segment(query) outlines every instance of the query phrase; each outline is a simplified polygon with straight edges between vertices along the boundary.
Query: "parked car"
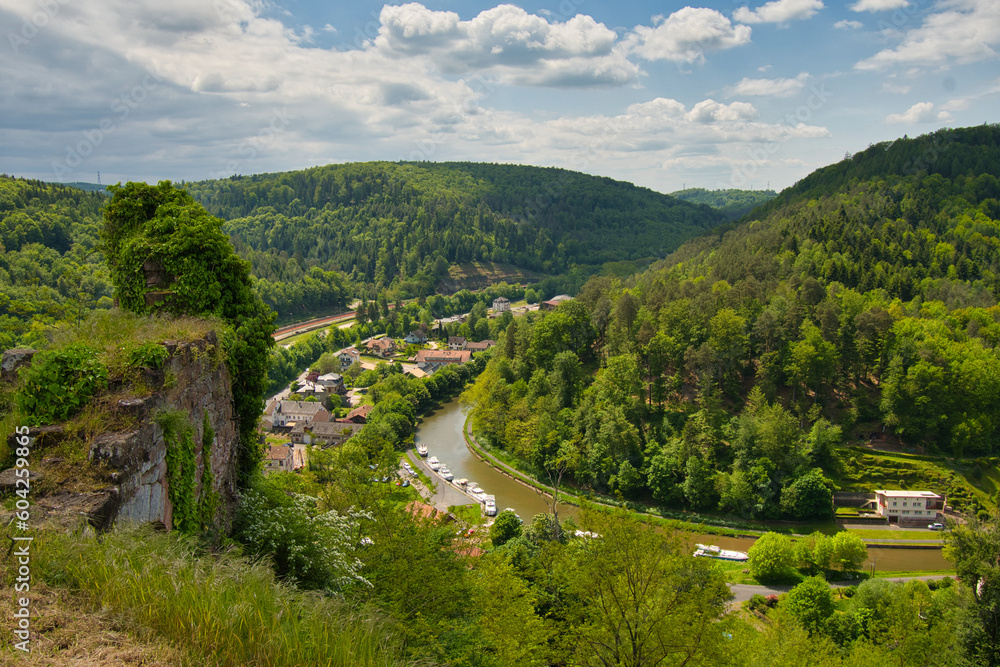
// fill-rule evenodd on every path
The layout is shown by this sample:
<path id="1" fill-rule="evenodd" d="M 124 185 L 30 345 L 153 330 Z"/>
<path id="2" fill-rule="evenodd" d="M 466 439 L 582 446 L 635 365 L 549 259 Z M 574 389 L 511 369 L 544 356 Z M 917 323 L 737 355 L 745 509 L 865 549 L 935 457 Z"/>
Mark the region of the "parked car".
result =
<path id="1" fill-rule="evenodd" d="M 928 529 L 933 530 L 944 530 L 945 526 L 941 523 L 933 523 L 928 525 Z"/>

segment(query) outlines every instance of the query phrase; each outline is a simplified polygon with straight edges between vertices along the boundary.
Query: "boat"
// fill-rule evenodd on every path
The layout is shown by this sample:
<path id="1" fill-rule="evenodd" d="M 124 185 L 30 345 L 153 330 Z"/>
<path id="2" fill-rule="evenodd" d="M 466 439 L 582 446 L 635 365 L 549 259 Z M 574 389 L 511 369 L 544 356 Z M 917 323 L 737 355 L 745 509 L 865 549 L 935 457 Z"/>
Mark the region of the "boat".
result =
<path id="1" fill-rule="evenodd" d="M 428 452 L 426 445 L 422 444 L 417 444 L 416 447 L 417 452 L 420 456 L 425 457 L 427 456 Z"/>
<path id="2" fill-rule="evenodd" d="M 428 458 L 428 464 L 431 469 L 435 471 L 438 471 L 441 465 L 441 464 L 436 456 Z"/>
<path id="3" fill-rule="evenodd" d="M 438 474 L 447 481 L 452 481 L 454 478 L 453 474 L 450 471 L 446 466 L 442 465 L 438 471 Z"/>
<path id="4" fill-rule="evenodd" d="M 748 554 L 742 552 L 730 550 L 725 550 L 715 545 L 710 545 L 696 544 L 697 548 L 693 555 L 696 557 L 707 557 L 722 560 L 742 562 L 748 560 Z"/>
<path id="5" fill-rule="evenodd" d="M 488 495 L 484 497 L 484 514 L 487 516 L 495 516 L 497 513 L 497 509 L 494 496 Z"/>
<path id="6" fill-rule="evenodd" d="M 460 488 L 464 488 L 468 484 L 468 480 L 465 478 L 461 478 L 453 481 L 454 484 Z"/>

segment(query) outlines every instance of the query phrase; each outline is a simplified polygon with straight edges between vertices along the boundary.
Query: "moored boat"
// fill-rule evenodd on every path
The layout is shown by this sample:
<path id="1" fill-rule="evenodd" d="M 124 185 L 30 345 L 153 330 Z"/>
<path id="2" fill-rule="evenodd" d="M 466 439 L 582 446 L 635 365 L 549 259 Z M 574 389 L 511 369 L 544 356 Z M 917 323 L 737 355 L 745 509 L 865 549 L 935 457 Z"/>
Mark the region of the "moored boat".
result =
<path id="1" fill-rule="evenodd" d="M 440 469 L 441 464 L 436 456 L 433 456 L 428 459 L 428 465 L 432 470 L 437 471 Z"/>
<path id="2" fill-rule="evenodd" d="M 454 478 L 453 474 L 450 471 L 446 466 L 442 465 L 438 470 L 438 474 L 447 481 L 452 481 Z"/>
<path id="3" fill-rule="evenodd" d="M 420 456 L 425 457 L 427 456 L 428 452 L 426 445 L 422 444 L 417 444 L 416 447 L 417 452 Z"/>
<path id="4" fill-rule="evenodd" d="M 497 509 L 495 501 L 495 497 L 491 495 L 486 495 L 484 498 L 484 514 L 487 516 L 495 516 L 497 513 Z"/>
<path id="5" fill-rule="evenodd" d="M 710 545 L 696 544 L 697 548 L 693 555 L 696 557 L 708 557 L 722 560 L 742 562 L 748 560 L 748 554 L 742 552 L 731 550 L 725 550 L 715 545 Z"/>

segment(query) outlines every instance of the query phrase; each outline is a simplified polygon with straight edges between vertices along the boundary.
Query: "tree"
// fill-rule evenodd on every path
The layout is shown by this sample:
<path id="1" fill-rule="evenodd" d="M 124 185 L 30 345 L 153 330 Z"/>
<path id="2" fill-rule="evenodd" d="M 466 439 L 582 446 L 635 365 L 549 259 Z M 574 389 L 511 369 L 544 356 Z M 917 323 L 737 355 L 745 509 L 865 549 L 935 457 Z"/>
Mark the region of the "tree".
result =
<path id="1" fill-rule="evenodd" d="M 970 516 L 966 524 L 954 524 L 946 536 L 945 557 L 954 563 L 959 578 L 967 584 L 972 593 L 973 603 L 966 615 L 965 624 L 967 630 L 964 640 L 968 653 L 980 660 L 981 664 L 1000 665 L 1000 516 L 995 515 L 986 520 L 981 520 L 975 516 Z"/>
<path id="2" fill-rule="evenodd" d="M 820 520 L 830 518 L 833 513 L 833 497 L 829 482 L 818 468 L 814 468 L 798 478 L 783 489 L 781 496 L 781 508 L 783 513 L 795 519 L 806 520 Z"/>
<path id="3" fill-rule="evenodd" d="M 752 576 L 760 582 L 777 582 L 788 578 L 792 573 L 795 561 L 794 548 L 789 537 L 772 532 L 768 532 L 757 539 L 748 551 L 750 572 Z"/>
<path id="4" fill-rule="evenodd" d="M 504 510 L 497 515 L 490 529 L 489 533 L 493 547 L 499 547 L 522 534 L 522 520 L 518 517 L 516 513 L 510 510 Z"/>
<path id="5" fill-rule="evenodd" d="M 808 577 L 801 583 L 793 588 L 783 602 L 783 607 L 793 615 L 811 635 L 818 633 L 822 628 L 825 622 L 834 612 L 834 601 L 832 592 L 828 584 L 822 576 Z"/>
<path id="6" fill-rule="evenodd" d="M 863 541 L 857 534 L 846 531 L 842 531 L 833 536 L 831 543 L 831 560 L 839 565 L 843 571 L 857 571 L 868 557 L 867 549 Z"/>
<path id="7" fill-rule="evenodd" d="M 600 537 L 584 540 L 573 553 L 571 591 L 579 601 L 569 611 L 577 646 L 578 664 L 630 666 L 699 663 L 722 639 L 722 631 L 718 623 L 730 594 L 723 578 L 707 559 L 694 559 L 678 542 L 670 540 L 623 510 L 603 516 L 584 511 L 583 522 L 585 527 L 598 533 Z"/>

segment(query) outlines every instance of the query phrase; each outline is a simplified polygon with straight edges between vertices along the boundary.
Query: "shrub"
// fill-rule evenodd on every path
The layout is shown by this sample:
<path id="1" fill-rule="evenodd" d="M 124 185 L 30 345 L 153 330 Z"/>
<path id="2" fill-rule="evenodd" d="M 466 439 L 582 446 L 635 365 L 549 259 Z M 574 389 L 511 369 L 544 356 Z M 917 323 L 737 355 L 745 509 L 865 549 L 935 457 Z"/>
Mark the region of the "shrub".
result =
<path id="1" fill-rule="evenodd" d="M 41 352 L 34 357 L 31 367 L 21 372 L 20 386 L 15 396 L 16 403 L 28 423 L 35 426 L 49 424 L 64 420 L 73 415 L 88 402 L 91 396 L 107 386 L 108 370 L 98 358 L 95 350 L 84 343 L 76 343 L 57 349 Z"/>
<path id="2" fill-rule="evenodd" d="M 749 566 L 753 577 L 762 582 L 769 582 L 785 580 L 792 576 L 795 559 L 794 548 L 789 537 L 772 532 L 768 532 L 761 536 L 749 549 Z"/>

